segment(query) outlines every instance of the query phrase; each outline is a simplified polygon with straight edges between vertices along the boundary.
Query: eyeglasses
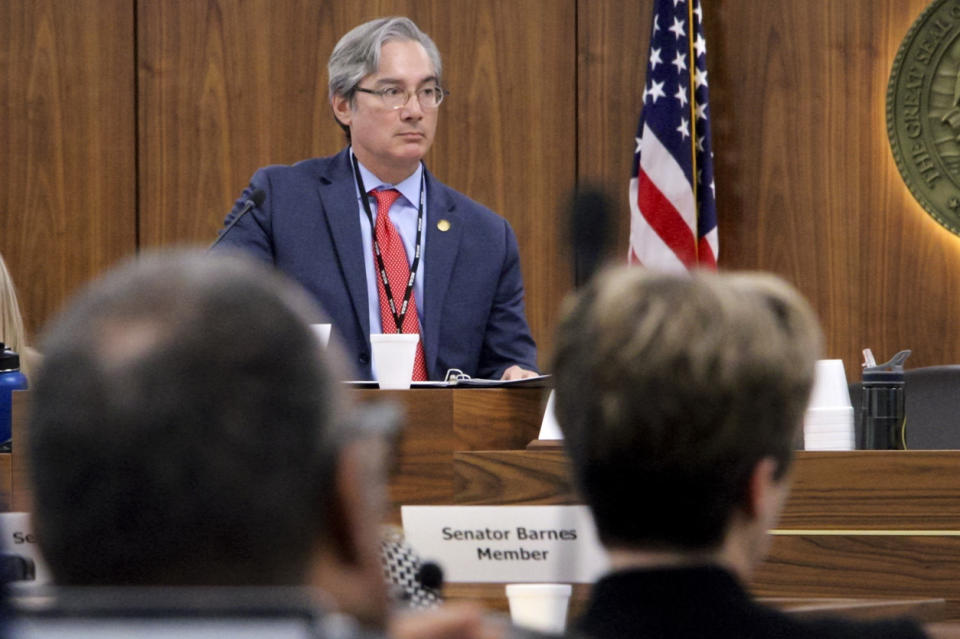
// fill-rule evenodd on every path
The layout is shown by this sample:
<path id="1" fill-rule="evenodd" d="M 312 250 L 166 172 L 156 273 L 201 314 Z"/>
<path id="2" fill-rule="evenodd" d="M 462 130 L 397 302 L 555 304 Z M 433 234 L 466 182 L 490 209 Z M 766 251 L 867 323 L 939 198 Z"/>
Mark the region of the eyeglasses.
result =
<path id="1" fill-rule="evenodd" d="M 412 94 L 410 91 L 396 87 L 388 87 L 381 89 L 373 90 L 357 87 L 356 91 L 378 96 L 387 108 L 396 110 L 403 108 L 409 101 Z M 435 109 L 442 103 L 448 92 L 438 86 L 428 86 L 418 89 L 414 92 L 422 109 Z"/>

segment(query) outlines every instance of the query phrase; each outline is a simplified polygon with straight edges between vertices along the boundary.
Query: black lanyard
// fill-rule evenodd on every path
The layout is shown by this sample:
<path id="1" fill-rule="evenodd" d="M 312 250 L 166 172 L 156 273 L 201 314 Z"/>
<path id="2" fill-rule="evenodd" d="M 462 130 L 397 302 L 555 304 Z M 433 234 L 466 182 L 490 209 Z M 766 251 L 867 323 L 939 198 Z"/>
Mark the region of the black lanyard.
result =
<path id="1" fill-rule="evenodd" d="M 363 184 L 356 155 L 352 155 L 354 171 L 364 210 L 369 220 L 374 250 L 380 277 L 387 297 L 391 313 L 395 321 L 398 333 L 403 333 L 402 325 L 406 315 L 413 290 L 416 274 L 421 255 L 423 219 L 423 215 L 425 195 L 425 184 L 423 172 L 421 172 L 421 180 L 414 259 L 410 269 L 410 274 L 399 313 L 397 311 L 381 253 L 380 246 L 376 236 L 375 227 L 369 203 L 369 196 Z"/>

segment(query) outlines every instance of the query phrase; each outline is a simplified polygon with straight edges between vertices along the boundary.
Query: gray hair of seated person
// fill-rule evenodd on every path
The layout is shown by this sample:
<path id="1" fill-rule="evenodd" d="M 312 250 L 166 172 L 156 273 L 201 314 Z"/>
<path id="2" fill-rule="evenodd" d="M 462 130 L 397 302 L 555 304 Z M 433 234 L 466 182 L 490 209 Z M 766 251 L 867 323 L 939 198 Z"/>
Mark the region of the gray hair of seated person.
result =
<path id="1" fill-rule="evenodd" d="M 148 254 L 109 273 L 78 296 L 45 334 L 46 358 L 34 390 L 28 436 L 35 525 L 42 550 L 57 582 L 64 585 L 297 585 L 303 583 L 313 551 L 324 530 L 335 462 L 330 437 L 338 413 L 335 387 L 307 323 L 318 321 L 319 312 L 300 290 L 268 267 L 237 257 L 189 252 Z"/>
<path id="2" fill-rule="evenodd" d="M 352 106 L 354 104 L 356 89 L 361 80 L 379 69 L 381 50 L 383 45 L 392 41 L 415 41 L 423 46 L 433 66 L 436 79 L 440 83 L 442 72 L 442 60 L 438 49 L 432 39 L 407 17 L 387 17 L 373 20 L 357 26 L 344 35 L 336 44 L 328 62 L 328 96 L 330 100 L 339 95 L 349 99 Z M 349 139 L 349 128 L 341 125 Z"/>
<path id="3" fill-rule="evenodd" d="M 610 548 L 665 550 L 711 550 L 722 541 L 733 509 L 743 502 L 750 476 L 759 461 L 770 456 L 778 463 L 777 477 L 782 477 L 788 469 L 811 387 L 822 336 L 813 312 L 797 291 L 776 276 L 757 274 L 663 274 L 640 268 L 624 268 L 605 273 L 567 303 L 555 350 L 556 412 L 577 483 L 594 516 L 601 541 Z"/>

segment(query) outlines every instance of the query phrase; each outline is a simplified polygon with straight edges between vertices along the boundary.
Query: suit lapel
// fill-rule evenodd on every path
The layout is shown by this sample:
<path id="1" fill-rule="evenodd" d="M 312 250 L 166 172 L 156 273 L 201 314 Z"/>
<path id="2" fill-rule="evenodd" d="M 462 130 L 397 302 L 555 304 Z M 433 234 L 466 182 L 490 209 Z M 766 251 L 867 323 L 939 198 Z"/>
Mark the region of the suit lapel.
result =
<path id="1" fill-rule="evenodd" d="M 369 335 L 370 330 L 365 267 L 362 251 L 361 232 L 357 206 L 355 180 L 350 163 L 349 148 L 340 152 L 329 165 L 326 172 L 320 176 L 320 183 L 318 189 L 330 234 L 357 319 L 361 327 L 361 335 Z"/>
<path id="2" fill-rule="evenodd" d="M 460 212 L 456 210 L 455 204 L 446 192 L 446 188 L 427 171 L 427 221 L 425 254 L 424 311 L 424 320 L 423 335 L 427 369 L 433 372 L 437 361 L 441 317 L 463 231 L 463 226 Z M 446 371 L 439 371 L 440 376 Z"/>

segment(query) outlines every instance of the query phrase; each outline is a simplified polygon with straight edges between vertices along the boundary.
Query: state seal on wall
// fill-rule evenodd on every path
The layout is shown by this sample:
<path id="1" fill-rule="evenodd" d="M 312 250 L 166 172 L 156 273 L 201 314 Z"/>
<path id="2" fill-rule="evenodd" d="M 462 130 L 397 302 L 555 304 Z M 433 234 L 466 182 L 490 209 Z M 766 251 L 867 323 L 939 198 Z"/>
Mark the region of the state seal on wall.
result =
<path id="1" fill-rule="evenodd" d="M 960 0 L 934 0 L 915 21 L 902 42 L 894 61 L 889 81 L 886 102 L 887 129 L 892 152 L 901 176 L 915 198 L 930 215 L 951 232 L 960 235 Z"/>

